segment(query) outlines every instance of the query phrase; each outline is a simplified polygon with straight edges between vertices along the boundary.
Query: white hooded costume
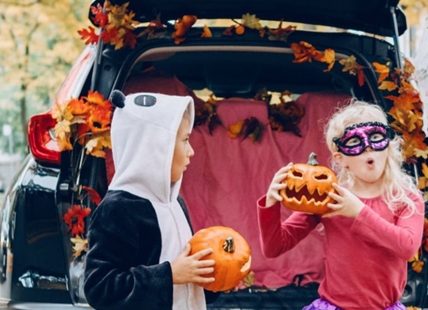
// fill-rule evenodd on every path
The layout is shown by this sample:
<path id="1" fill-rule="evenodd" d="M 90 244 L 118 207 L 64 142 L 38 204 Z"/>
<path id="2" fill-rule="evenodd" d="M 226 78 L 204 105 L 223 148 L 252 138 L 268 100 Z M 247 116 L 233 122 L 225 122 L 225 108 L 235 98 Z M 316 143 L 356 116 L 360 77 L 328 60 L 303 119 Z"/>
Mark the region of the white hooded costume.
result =
<path id="1" fill-rule="evenodd" d="M 185 207 L 178 195 L 182 179 L 171 184 L 171 169 L 177 132 L 185 111 L 189 116 L 191 125 L 194 120 L 194 110 L 193 99 L 189 96 L 172 96 L 150 93 L 137 93 L 126 96 L 115 90 L 111 100 L 117 107 L 114 113 L 111 128 L 112 150 L 115 169 L 115 174 L 104 199 L 92 214 L 88 235 L 89 241 L 89 250 L 86 257 L 85 282 L 85 294 L 89 304 L 97 309 L 144 310 L 148 309 L 201 310 L 206 309 L 204 290 L 199 286 L 192 284 L 173 285 L 170 263 L 180 254 L 191 237 L 192 233 Z"/>

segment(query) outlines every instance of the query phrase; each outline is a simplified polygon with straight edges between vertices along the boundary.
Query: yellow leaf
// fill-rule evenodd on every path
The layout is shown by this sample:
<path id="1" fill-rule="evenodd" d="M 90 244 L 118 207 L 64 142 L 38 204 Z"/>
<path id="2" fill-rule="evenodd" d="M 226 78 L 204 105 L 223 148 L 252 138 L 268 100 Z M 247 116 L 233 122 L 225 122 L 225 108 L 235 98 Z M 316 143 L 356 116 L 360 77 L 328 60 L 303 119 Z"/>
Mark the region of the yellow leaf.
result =
<path id="1" fill-rule="evenodd" d="M 78 235 L 77 234 L 76 238 L 70 238 L 71 242 L 74 244 L 73 248 L 73 252 L 74 252 L 73 256 L 77 258 L 78 257 L 82 255 L 82 252 L 87 252 L 88 250 L 88 241 L 87 239 L 83 239 Z"/>
<path id="2" fill-rule="evenodd" d="M 422 163 L 422 172 L 425 177 L 428 178 L 428 165 L 427 167 L 426 163 Z"/>
<path id="3" fill-rule="evenodd" d="M 73 147 L 70 142 L 70 139 L 67 137 L 63 138 L 57 138 L 57 142 L 59 150 L 61 151 L 68 150 L 72 150 L 73 148 Z"/>
<path id="4" fill-rule="evenodd" d="M 323 63 L 324 62 L 326 62 L 328 64 L 328 68 L 325 70 L 323 71 L 327 72 L 331 70 L 335 62 L 335 51 L 332 49 L 326 49 L 324 53 Z"/>
<path id="5" fill-rule="evenodd" d="M 244 25 L 249 28 L 254 29 L 260 30 L 262 27 L 259 17 L 258 19 L 255 14 L 251 15 L 248 13 L 247 13 L 243 15 L 241 20 L 241 24 Z"/>
<path id="6" fill-rule="evenodd" d="M 255 278 L 253 270 L 252 272 L 251 270 L 243 280 L 243 284 L 248 287 L 253 286 L 255 282 Z"/>
<path id="7" fill-rule="evenodd" d="M 344 72 L 354 70 L 357 68 L 358 64 L 357 64 L 355 56 L 351 55 L 346 59 L 342 59 L 338 62 L 344 66 L 345 67 L 341 70 Z"/>
<path id="8" fill-rule="evenodd" d="M 412 269 L 417 273 L 421 273 L 424 265 L 424 262 L 419 260 L 417 261 L 412 262 Z"/>
<path id="9" fill-rule="evenodd" d="M 67 135 L 68 134 L 69 134 L 71 130 L 70 127 L 70 122 L 66 120 L 63 120 L 59 122 L 58 121 L 54 128 L 54 132 L 56 137 L 60 139 L 65 139 Z"/>
<path id="10" fill-rule="evenodd" d="M 422 190 L 428 187 L 428 179 L 425 177 L 419 177 L 418 180 L 418 184 L 417 182 L 418 189 Z"/>
<path id="11" fill-rule="evenodd" d="M 93 151 L 94 149 L 98 147 L 99 141 L 99 137 L 94 137 L 96 138 L 93 138 L 88 141 L 87 142 L 85 146 L 85 147 L 89 153 Z"/>

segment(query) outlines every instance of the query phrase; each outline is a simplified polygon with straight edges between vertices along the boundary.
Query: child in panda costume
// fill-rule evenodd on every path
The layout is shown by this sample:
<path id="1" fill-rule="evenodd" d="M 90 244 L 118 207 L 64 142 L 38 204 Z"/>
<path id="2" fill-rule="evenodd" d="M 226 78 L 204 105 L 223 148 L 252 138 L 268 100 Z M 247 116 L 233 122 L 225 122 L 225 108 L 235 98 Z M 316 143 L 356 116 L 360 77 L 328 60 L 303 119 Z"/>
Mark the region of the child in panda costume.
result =
<path id="1" fill-rule="evenodd" d="M 210 253 L 213 249 L 206 249 L 189 256 L 190 248 L 188 241 L 193 236 L 185 206 L 179 195 L 182 176 L 194 153 L 189 141 L 189 137 L 194 119 L 194 110 L 193 99 L 188 96 L 172 96 L 150 93 L 138 93 L 125 96 L 119 91 L 113 91 L 111 99 L 116 108 L 111 125 L 112 149 L 115 173 L 104 198 L 94 211 L 88 229 L 89 249 L 86 259 L 84 291 L 89 304 L 97 310 L 161 310 L 165 309 L 184 310 L 206 310 L 206 300 L 213 299 L 209 292 L 205 292 L 197 283 L 211 283 L 215 279 L 202 276 L 213 271 L 214 260 L 199 260 Z"/>

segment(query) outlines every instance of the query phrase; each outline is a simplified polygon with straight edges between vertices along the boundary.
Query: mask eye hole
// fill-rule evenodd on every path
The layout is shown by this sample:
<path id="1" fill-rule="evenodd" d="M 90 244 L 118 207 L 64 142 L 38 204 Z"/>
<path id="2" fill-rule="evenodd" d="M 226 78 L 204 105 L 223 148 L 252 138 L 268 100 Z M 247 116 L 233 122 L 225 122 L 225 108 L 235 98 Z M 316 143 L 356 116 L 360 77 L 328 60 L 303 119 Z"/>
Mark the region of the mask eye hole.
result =
<path id="1" fill-rule="evenodd" d="M 386 138 L 385 137 L 383 134 L 379 133 L 375 133 L 370 136 L 370 141 L 375 143 L 378 142 L 379 142 Z"/>
<path id="2" fill-rule="evenodd" d="M 297 171 L 293 171 L 292 174 L 294 177 L 298 178 L 302 178 L 303 174 L 301 172 Z"/>
<path id="3" fill-rule="evenodd" d="M 320 174 L 322 175 L 318 175 L 314 177 L 315 179 L 319 181 L 326 180 L 328 179 L 328 176 L 324 174 Z"/>

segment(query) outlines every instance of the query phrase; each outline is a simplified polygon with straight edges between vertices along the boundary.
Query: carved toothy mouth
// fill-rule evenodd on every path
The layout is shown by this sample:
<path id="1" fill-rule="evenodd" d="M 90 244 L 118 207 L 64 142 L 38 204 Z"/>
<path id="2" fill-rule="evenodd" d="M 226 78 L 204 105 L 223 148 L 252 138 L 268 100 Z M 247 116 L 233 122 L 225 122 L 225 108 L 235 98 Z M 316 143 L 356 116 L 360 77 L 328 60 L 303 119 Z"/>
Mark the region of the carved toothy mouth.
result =
<path id="1" fill-rule="evenodd" d="M 327 202 L 329 198 L 328 194 L 326 193 L 320 193 L 318 188 L 315 188 L 311 193 L 309 190 L 307 186 L 305 185 L 299 189 L 295 188 L 294 189 L 292 184 L 290 189 L 288 186 L 285 190 L 286 195 L 289 199 L 293 199 L 299 202 L 305 203 L 312 202 L 316 204 L 323 204 Z M 309 200 L 307 199 L 310 198 Z"/>

